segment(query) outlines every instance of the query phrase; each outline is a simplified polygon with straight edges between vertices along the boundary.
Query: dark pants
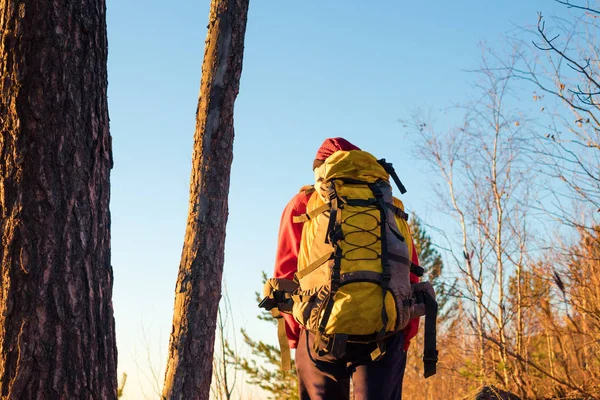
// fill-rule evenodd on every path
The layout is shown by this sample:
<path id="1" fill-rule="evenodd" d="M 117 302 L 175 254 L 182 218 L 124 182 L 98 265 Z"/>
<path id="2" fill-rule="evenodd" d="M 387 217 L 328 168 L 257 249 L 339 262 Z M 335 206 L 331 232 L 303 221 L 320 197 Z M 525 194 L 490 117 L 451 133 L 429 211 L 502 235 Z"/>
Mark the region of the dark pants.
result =
<path id="1" fill-rule="evenodd" d="M 365 348 L 365 346 L 348 345 L 347 352 L 352 359 L 363 360 L 351 363 L 345 359 L 335 360 L 330 356 L 318 357 L 313 349 L 314 335 L 302 329 L 296 352 L 296 365 L 299 383 L 300 400 L 346 400 L 350 399 L 349 391 L 350 379 L 352 379 L 354 394 L 354 400 L 400 400 L 402 395 L 402 383 L 406 362 L 406 353 L 403 349 L 404 336 L 401 332 L 388 340 L 386 353 L 380 361 L 375 362 L 370 360 L 370 352 L 375 348 Z"/>

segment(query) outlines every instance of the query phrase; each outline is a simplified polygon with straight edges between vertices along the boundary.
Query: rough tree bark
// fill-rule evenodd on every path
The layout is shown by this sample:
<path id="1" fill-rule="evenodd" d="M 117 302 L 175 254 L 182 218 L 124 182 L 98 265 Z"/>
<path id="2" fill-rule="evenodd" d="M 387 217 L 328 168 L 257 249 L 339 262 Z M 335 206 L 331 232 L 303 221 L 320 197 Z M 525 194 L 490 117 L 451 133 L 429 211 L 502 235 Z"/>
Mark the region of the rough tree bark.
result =
<path id="1" fill-rule="evenodd" d="M 0 0 L 0 232 L 2 239 L 0 246 L 0 399 L 115 399 L 117 395 L 117 357 L 112 302 L 113 277 L 110 256 L 109 178 L 112 160 L 107 101 L 107 38 L 104 0 L 52 1 L 26 0 Z"/>
<path id="2" fill-rule="evenodd" d="M 192 165 L 189 214 L 176 288 L 173 322 L 163 395 L 167 399 L 209 399 L 217 312 L 221 293 L 221 283 L 224 258 L 225 231 L 228 213 L 228 198 L 234 133 L 233 124 L 234 101 L 238 93 L 242 66 L 245 33 L 249 0 L 213 0 L 211 4 L 198 107 Z"/>

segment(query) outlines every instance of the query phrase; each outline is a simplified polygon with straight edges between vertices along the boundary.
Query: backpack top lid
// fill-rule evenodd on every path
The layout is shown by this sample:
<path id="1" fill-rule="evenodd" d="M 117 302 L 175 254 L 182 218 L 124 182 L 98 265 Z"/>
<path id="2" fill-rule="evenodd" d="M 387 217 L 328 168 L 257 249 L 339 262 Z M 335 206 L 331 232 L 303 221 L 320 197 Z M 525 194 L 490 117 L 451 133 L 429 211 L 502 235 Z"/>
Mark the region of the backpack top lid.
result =
<path id="1" fill-rule="evenodd" d="M 337 151 L 325 160 L 324 164 L 319 168 L 319 172 L 322 176 L 323 180 L 327 181 L 335 179 L 349 179 L 371 183 L 382 180 L 389 181 L 389 175 L 374 156 L 367 152 L 359 150 L 352 150 L 348 151 Z"/>

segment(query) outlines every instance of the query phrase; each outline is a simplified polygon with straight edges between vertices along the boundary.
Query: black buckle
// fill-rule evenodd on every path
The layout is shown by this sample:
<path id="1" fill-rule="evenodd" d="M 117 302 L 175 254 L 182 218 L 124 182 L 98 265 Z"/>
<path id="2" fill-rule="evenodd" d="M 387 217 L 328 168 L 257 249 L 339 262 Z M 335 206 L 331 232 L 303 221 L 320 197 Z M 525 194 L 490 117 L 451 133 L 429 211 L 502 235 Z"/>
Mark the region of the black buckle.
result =
<path id="1" fill-rule="evenodd" d="M 263 308 L 268 311 L 269 311 L 276 306 L 276 302 L 275 301 L 272 297 L 268 296 L 267 296 L 260 302 L 258 306 L 259 308 Z"/>
<path id="2" fill-rule="evenodd" d="M 424 274 L 424 268 L 416 264 L 412 263 L 411 264 L 410 271 L 415 275 L 419 277 L 422 277 Z"/>
<path id="3" fill-rule="evenodd" d="M 333 230 L 329 233 L 328 238 L 330 244 L 334 244 L 343 239 L 344 237 L 343 232 L 340 225 L 336 225 Z"/>
<path id="4" fill-rule="evenodd" d="M 386 353 L 386 346 L 384 342 L 380 341 L 378 342 L 377 343 L 377 347 L 371 352 L 370 356 L 372 361 L 380 361 Z"/>
<path id="5" fill-rule="evenodd" d="M 435 350 L 435 353 L 423 355 L 423 362 L 426 363 L 437 363 L 438 361 L 438 352 L 439 351 Z"/>
<path id="6" fill-rule="evenodd" d="M 285 294 L 285 292 L 281 291 L 274 291 L 273 294 L 274 301 L 277 303 L 282 303 L 286 301 Z"/>
<path id="7" fill-rule="evenodd" d="M 382 275 L 381 273 L 382 278 L 382 282 L 389 282 L 391 279 L 392 278 L 391 269 L 389 265 L 384 265 L 383 268 Z"/>

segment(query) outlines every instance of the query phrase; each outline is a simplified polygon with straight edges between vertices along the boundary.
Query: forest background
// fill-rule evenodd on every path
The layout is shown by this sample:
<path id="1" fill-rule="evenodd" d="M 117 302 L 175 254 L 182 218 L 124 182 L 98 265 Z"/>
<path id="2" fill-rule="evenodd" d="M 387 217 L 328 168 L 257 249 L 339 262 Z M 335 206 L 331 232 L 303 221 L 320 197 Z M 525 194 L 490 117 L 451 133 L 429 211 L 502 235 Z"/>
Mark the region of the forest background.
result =
<path id="1" fill-rule="evenodd" d="M 525 396 L 541 396 L 598 393 L 597 338 L 589 335 L 597 326 L 598 291 L 589 291 L 598 277 L 595 223 L 598 196 L 598 171 L 595 73 L 597 69 L 595 13 L 550 1 L 485 3 L 465 0 L 416 4 L 305 1 L 296 3 L 255 2 L 250 6 L 242 80 L 235 115 L 236 132 L 226 247 L 225 284 L 230 303 L 226 335 L 241 357 L 250 353 L 239 333 L 242 327 L 252 339 L 275 343 L 275 328 L 258 320 L 254 292 L 261 289 L 261 271 L 272 271 L 280 212 L 293 193 L 313 178 L 309 165 L 324 137 L 343 136 L 376 155 L 393 162 L 409 191 L 403 198 L 410 211 L 419 216 L 445 264 L 440 281 L 454 287 L 449 313 L 439 332 L 443 357 L 439 375 L 433 381 L 458 394 L 457 389 L 468 391 L 487 380 Z M 109 62 L 109 102 L 115 164 L 112 174 L 112 245 L 115 280 L 114 300 L 120 372 L 129 374 L 123 398 L 153 398 L 160 390 L 172 317 L 173 293 L 186 218 L 194 118 L 209 3 L 185 2 L 108 1 Z M 245 382 L 245 376 L 237 376 L 235 396 L 260 398 L 265 394 Z M 549 40 L 572 58 L 571 64 L 546 44 L 538 29 L 539 12 L 543 13 Z M 427 389 L 428 398 L 435 396 L 409 370 L 406 390 Z"/>

